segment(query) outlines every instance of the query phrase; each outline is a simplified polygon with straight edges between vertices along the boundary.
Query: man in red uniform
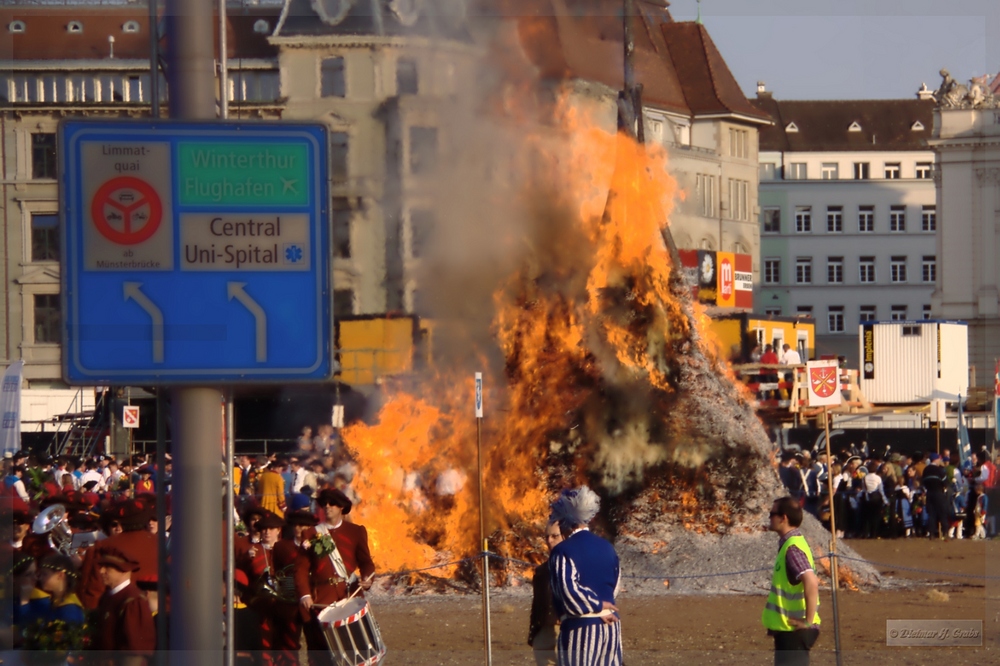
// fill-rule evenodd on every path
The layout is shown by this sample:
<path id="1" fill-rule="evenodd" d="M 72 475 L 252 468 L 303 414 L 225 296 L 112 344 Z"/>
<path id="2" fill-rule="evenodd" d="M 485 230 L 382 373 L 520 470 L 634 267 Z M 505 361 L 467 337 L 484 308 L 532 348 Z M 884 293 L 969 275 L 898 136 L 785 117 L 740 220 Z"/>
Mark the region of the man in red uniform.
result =
<path id="1" fill-rule="evenodd" d="M 83 560 L 78 590 L 78 595 L 84 607 L 88 609 L 96 609 L 105 587 L 100 575 L 98 561 L 107 550 L 116 550 L 124 554 L 138 565 L 136 577 L 149 577 L 158 575 L 158 559 L 157 536 L 145 530 L 155 505 L 140 499 L 125 500 L 109 508 L 107 521 L 116 521 L 122 526 L 123 531 L 97 543 L 88 550 Z"/>
<path id="2" fill-rule="evenodd" d="M 317 617 L 322 608 L 348 597 L 348 579 L 353 572 L 360 571 L 361 587 L 368 590 L 375 572 L 375 567 L 370 554 L 366 528 L 345 521 L 343 517 L 350 513 L 352 502 L 342 491 L 327 488 L 320 492 L 316 501 L 322 509 L 325 520 L 313 528 L 307 529 L 302 536 L 302 549 L 304 556 L 298 559 L 295 571 L 295 583 L 300 605 L 311 665 L 322 664 L 330 661 L 330 652 Z M 336 548 L 331 552 L 317 553 L 317 545 L 325 541 L 328 534 Z"/>
<path id="3" fill-rule="evenodd" d="M 125 651 L 134 657 L 144 657 L 152 654 L 155 649 L 156 631 L 150 609 L 140 590 L 130 578 L 140 565 L 119 550 L 105 548 L 97 561 L 98 572 L 106 589 L 97 606 L 95 636 L 92 649 L 104 652 Z M 111 653 L 103 656 L 111 657 Z"/>
<path id="4" fill-rule="evenodd" d="M 249 605 L 263 618 L 262 637 L 267 663 L 277 666 L 297 666 L 302 624 L 299 614 L 293 576 L 297 559 L 302 556 L 293 541 L 279 538 L 285 522 L 273 514 L 268 513 L 255 523 L 261 535 L 260 542 L 250 547 L 242 563 L 238 562 L 239 569 L 246 572 L 248 580 L 253 582 L 252 588 L 254 595 Z"/>

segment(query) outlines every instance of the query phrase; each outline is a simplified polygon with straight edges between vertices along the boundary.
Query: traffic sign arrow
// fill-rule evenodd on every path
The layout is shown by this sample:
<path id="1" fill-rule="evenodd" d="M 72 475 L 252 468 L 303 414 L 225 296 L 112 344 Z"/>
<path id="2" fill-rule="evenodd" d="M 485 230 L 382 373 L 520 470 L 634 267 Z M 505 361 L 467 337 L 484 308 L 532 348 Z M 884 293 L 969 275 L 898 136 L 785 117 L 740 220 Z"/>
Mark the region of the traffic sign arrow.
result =
<path id="1" fill-rule="evenodd" d="M 256 327 L 256 361 L 260 363 L 267 362 L 267 344 L 266 315 L 262 307 L 247 294 L 244 288 L 247 284 L 239 282 L 229 282 L 226 287 L 229 300 L 235 298 L 248 309 L 255 319 Z"/>
<path id="2" fill-rule="evenodd" d="M 164 360 L 164 328 L 162 312 L 140 289 L 142 282 L 125 282 L 123 288 L 125 301 L 132 300 L 150 315 L 152 322 L 152 350 L 153 362 L 161 364 Z"/>

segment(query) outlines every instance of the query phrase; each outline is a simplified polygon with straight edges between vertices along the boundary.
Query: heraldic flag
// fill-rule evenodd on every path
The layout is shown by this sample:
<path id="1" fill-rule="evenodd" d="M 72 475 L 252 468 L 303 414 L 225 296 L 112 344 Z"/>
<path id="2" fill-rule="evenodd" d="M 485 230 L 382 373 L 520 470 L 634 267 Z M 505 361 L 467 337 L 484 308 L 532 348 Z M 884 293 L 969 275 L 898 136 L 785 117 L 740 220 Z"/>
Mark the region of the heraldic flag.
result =
<path id="1" fill-rule="evenodd" d="M 841 397 L 839 371 L 837 360 L 825 360 L 823 361 L 811 361 L 807 363 L 808 403 L 810 407 L 818 406 L 841 405 Z"/>

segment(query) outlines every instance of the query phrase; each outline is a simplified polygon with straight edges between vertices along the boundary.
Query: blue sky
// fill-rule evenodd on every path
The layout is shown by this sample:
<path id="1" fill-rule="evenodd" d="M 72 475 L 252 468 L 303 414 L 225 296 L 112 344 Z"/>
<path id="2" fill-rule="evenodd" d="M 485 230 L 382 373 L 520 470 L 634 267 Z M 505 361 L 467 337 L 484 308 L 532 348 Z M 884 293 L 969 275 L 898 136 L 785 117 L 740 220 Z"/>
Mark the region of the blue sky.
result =
<path id="1" fill-rule="evenodd" d="M 703 0 L 701 7 L 702 20 L 745 93 L 752 98 L 756 93 L 756 82 L 761 79 L 778 99 L 848 99 L 912 97 L 923 81 L 933 90 L 940 84 L 939 70 L 944 66 L 958 80 L 1000 71 L 1000 0 Z M 675 20 L 693 20 L 697 14 L 697 0 L 671 0 L 670 10 Z"/>

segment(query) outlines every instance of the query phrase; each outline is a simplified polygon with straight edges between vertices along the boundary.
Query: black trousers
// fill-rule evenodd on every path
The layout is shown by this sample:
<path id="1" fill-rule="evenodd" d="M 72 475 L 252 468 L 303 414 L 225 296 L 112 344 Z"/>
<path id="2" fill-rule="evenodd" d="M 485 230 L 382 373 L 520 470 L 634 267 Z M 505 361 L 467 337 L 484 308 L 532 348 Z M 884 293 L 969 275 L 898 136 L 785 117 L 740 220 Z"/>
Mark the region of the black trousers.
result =
<path id="1" fill-rule="evenodd" d="M 775 666 L 809 666 L 809 651 L 816 642 L 819 635 L 819 629 L 811 628 L 809 629 L 798 629 L 791 631 L 777 631 L 773 632 L 775 647 Z"/>

